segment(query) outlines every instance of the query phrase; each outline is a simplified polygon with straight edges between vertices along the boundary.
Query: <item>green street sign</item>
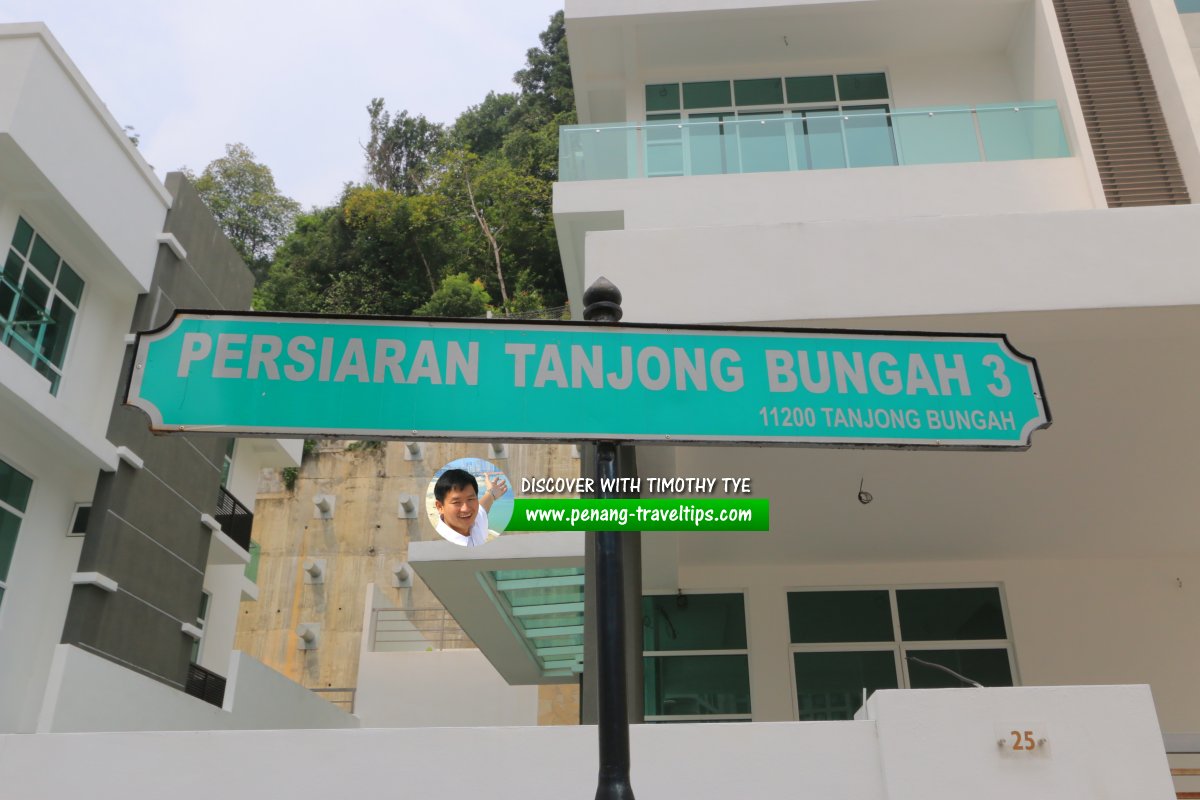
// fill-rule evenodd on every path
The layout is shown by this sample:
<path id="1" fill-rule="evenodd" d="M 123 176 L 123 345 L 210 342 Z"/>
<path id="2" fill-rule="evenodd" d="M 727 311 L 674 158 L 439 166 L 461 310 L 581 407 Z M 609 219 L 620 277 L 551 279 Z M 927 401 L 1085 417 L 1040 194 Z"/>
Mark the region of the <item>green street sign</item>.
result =
<path id="1" fill-rule="evenodd" d="M 154 431 L 488 441 L 605 440 L 668 444 L 685 443 L 977 449 L 1025 449 L 1033 432 L 1051 423 L 1035 361 L 1013 350 L 1004 336 L 732 327 L 672 327 L 652 325 L 318 317 L 251 313 L 178 312 L 164 328 L 139 335 L 126 402 L 148 413 Z"/>

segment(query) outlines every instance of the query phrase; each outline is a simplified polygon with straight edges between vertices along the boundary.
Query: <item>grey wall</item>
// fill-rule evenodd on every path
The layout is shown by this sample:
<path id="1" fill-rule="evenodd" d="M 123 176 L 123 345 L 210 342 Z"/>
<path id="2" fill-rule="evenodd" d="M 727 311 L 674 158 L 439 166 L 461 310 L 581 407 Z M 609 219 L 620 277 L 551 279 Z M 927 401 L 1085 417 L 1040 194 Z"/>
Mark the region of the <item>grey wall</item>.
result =
<path id="1" fill-rule="evenodd" d="M 201 513 L 215 514 L 222 464 L 229 440 L 223 437 L 157 436 L 150 434 L 146 415 L 123 405 L 125 387 L 132 364 L 132 347 L 128 347 L 107 436 L 113 444 L 126 446 L 145 462 L 139 471 L 122 462 L 117 473 L 103 473 L 99 479 L 78 570 L 100 572 L 118 582 L 119 590 L 113 594 L 93 586 L 74 587 L 61 641 L 116 661 L 156 679 L 181 688 L 185 683 L 193 640 L 180 630 L 183 623 L 194 623 L 199 609 L 211 534 L 200 522 Z M 178 260 L 167 246 L 160 246 L 150 291 L 138 300 L 130 332 L 156 328 L 166 323 L 174 309 L 249 309 L 254 279 L 189 182 L 179 173 L 170 173 L 165 182 L 174 199 L 163 229 L 175 235 L 187 252 L 187 261 Z"/>

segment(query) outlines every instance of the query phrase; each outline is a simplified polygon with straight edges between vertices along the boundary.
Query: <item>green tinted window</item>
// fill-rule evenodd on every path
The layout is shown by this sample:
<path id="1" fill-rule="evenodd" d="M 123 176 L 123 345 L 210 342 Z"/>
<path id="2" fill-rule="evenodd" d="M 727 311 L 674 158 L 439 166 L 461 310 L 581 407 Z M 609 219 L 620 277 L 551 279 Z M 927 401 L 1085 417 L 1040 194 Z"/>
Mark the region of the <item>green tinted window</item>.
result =
<path id="1" fill-rule="evenodd" d="M 14 248 L 23 256 L 27 255 L 29 247 L 33 237 L 33 229 L 23 218 L 19 218 L 12 243 Z"/>
<path id="2" fill-rule="evenodd" d="M 873 642 L 889 642 L 894 640 L 889 594 L 886 590 L 868 590 L 864 591 L 818 591 L 790 592 L 787 598 L 792 643 Z"/>
<path id="3" fill-rule="evenodd" d="M 742 80 L 734 81 L 734 94 L 737 106 L 764 105 L 777 105 L 783 103 L 783 92 L 782 81 L 778 78 Z"/>
<path id="4" fill-rule="evenodd" d="M 1008 651 L 1004 649 L 963 649 L 959 650 L 942 650 L 908 651 L 908 656 L 945 666 L 963 676 L 989 687 L 1013 685 Z M 911 688 L 941 688 L 962 687 L 964 683 L 946 672 L 915 661 L 911 657 L 908 661 L 909 683 Z"/>
<path id="5" fill-rule="evenodd" d="M 743 655 L 650 656 L 644 659 L 644 707 L 646 716 L 683 715 L 750 714 L 750 688 L 747 657 Z"/>
<path id="6" fill-rule="evenodd" d="M 685 109 L 727 107 L 732 105 L 729 81 L 710 81 L 706 82 L 683 83 L 683 100 Z"/>
<path id="7" fill-rule="evenodd" d="M 793 653 L 796 680 L 799 720 L 840 720 L 851 719 L 862 703 L 863 689 L 869 694 L 877 689 L 898 688 L 894 651 L 874 651 L 815 653 L 811 652 Z"/>
<path id="8" fill-rule="evenodd" d="M 680 99 L 679 84 L 660 84 L 656 85 L 646 85 L 645 90 L 646 108 L 647 112 L 676 110 L 680 108 L 679 97 Z"/>
<path id="9" fill-rule="evenodd" d="M 21 521 L 19 517 L 4 509 L 0 509 L 0 581 L 6 581 L 14 550 Z"/>
<path id="10" fill-rule="evenodd" d="M 656 596 L 642 597 L 644 651 L 746 649 L 747 645 L 744 600 L 742 594 L 710 594 L 712 595 Z"/>
<path id="11" fill-rule="evenodd" d="M 84 284 L 81 278 L 64 262 L 61 266 L 61 270 L 56 284 L 59 290 L 73 305 L 78 306 L 82 293 Z"/>
<path id="12" fill-rule="evenodd" d="M 0 500 L 21 512 L 25 511 L 32 485 L 32 480 L 4 462 L 0 460 Z"/>
<path id="13" fill-rule="evenodd" d="M 1007 639 L 998 587 L 980 588 L 902 590 L 896 592 L 902 637 L 906 641 L 930 641 L 1000 639 Z"/>
<path id="14" fill-rule="evenodd" d="M 15 287 L 19 280 L 23 264 L 23 259 L 15 252 L 10 250 L 5 263 L 3 273 L 4 280 Z M 3 313 L 4 309 L 0 308 L 0 313 Z"/>
<path id="15" fill-rule="evenodd" d="M 29 259 L 30 263 L 49 280 L 53 280 L 57 271 L 59 260 L 58 254 L 41 237 L 37 235 Z"/>
<path id="16" fill-rule="evenodd" d="M 787 102 L 792 104 L 822 102 L 833 102 L 836 98 L 834 84 L 834 79 L 832 75 L 822 76 L 794 77 L 785 79 L 787 94 Z"/>
<path id="17" fill-rule="evenodd" d="M 837 81 L 839 97 L 843 101 L 873 100 L 884 99 L 888 98 L 888 92 L 886 78 L 883 73 L 865 73 L 861 74 L 837 75 Z"/>

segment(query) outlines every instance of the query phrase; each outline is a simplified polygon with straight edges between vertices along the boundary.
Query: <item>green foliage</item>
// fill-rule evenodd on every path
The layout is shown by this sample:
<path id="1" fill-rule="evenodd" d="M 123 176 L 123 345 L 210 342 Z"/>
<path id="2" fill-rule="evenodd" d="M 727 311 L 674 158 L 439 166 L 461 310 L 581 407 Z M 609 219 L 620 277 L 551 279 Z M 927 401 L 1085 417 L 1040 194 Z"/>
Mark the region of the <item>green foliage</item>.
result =
<path id="1" fill-rule="evenodd" d="M 211 162 L 198 177 L 185 168 L 183 172 L 191 181 L 230 241 L 254 274 L 256 281 L 261 281 L 266 275 L 277 245 L 290 230 L 300 208 L 298 203 L 279 192 L 270 169 L 254 160 L 254 154 L 243 143 L 226 144 L 226 155 Z"/>
<path id="2" fill-rule="evenodd" d="M 490 93 L 446 128 L 406 111 L 389 112 L 379 97 L 367 107 L 369 140 L 364 153 L 369 186 L 347 185 L 337 205 L 297 216 L 294 231 L 277 247 L 266 278 L 255 293 L 255 309 L 353 314 L 482 316 L 495 300 L 500 314 L 532 314 L 535 305 L 563 306 L 566 296 L 551 210 L 551 186 L 557 176 L 558 126 L 574 122 L 573 99 L 562 12 L 553 16 L 537 47 L 528 51 L 526 68 L 516 74 L 517 93 Z"/>
<path id="3" fill-rule="evenodd" d="M 381 440 L 360 440 L 352 442 L 346 446 L 345 450 L 352 452 L 358 451 L 376 454 L 382 452 L 385 443 Z"/>
<path id="4" fill-rule="evenodd" d="M 289 467 L 281 469 L 281 476 L 284 486 L 289 492 L 294 490 L 299 474 L 299 468 L 293 467 Z"/>
<path id="5" fill-rule="evenodd" d="M 417 316 L 443 317 L 481 317 L 486 315 L 491 298 L 479 280 L 472 281 L 465 272 L 447 276 L 442 282 L 439 288 L 425 304 L 415 310 Z"/>
<path id="6" fill-rule="evenodd" d="M 445 133 L 442 126 L 431 122 L 421 115 L 410 116 L 405 109 L 394 116 L 385 110 L 383 98 L 374 98 L 368 106 L 370 136 L 366 149 L 368 175 L 377 186 L 407 195 L 415 194 L 426 187 L 432 170 L 432 161 L 441 148 Z"/>

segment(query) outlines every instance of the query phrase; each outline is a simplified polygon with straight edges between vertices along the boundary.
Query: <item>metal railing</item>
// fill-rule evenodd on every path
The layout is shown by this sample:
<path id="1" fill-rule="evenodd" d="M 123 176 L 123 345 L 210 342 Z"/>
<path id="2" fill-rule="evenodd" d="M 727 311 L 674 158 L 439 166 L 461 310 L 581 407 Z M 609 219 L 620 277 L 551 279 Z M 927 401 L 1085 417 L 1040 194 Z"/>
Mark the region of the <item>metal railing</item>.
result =
<path id="1" fill-rule="evenodd" d="M 1063 157 L 1071 155 L 1055 101 L 1040 101 L 1027 103 L 904 109 L 867 108 L 849 109 L 802 109 L 697 120 L 653 120 L 640 122 L 565 126 L 560 129 L 559 180 L 568 181 L 790 171 L 853 167 L 999 161 Z"/>
<path id="2" fill-rule="evenodd" d="M 1195 766 L 1200 755 L 1200 734 L 1190 733 L 1178 733 L 1174 734 L 1164 734 L 1165 749 L 1171 766 L 1170 773 L 1175 783 L 1177 800 L 1200 800 L 1200 780 L 1200 768 Z M 1191 766 L 1184 764 L 1189 762 Z"/>
<path id="3" fill-rule="evenodd" d="M 356 687 L 326 687 L 324 688 L 311 688 L 310 691 L 320 696 L 328 702 L 337 706 L 350 714 L 354 713 L 356 694 Z"/>
<path id="4" fill-rule="evenodd" d="M 225 489 L 221 487 L 218 494 L 217 511 L 214 517 L 221 526 L 223 533 L 248 552 L 250 551 L 251 535 L 253 524 L 253 513 Z"/>
<path id="5" fill-rule="evenodd" d="M 466 635 L 459 624 L 446 609 L 439 607 L 402 609 L 375 609 L 373 613 L 370 650 L 378 652 L 387 651 L 402 651 L 415 652 L 475 648 L 474 644 Z"/>
<path id="6" fill-rule="evenodd" d="M 185 689 L 186 693 L 218 707 L 222 707 L 227 683 L 226 678 L 196 664 L 192 663 L 189 667 Z"/>

